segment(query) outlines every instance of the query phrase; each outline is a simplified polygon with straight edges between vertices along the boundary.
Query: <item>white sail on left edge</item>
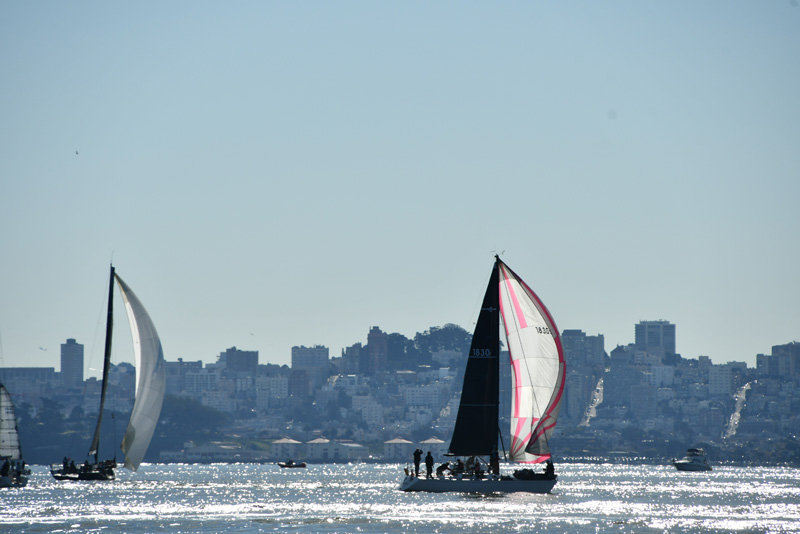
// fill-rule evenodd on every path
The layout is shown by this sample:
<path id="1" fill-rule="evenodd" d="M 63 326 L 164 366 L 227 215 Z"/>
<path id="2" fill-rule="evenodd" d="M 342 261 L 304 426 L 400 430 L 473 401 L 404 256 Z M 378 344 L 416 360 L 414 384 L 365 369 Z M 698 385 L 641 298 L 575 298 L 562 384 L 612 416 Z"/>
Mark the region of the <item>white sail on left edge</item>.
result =
<path id="1" fill-rule="evenodd" d="M 155 327 L 147 312 L 139 300 L 129 287 L 119 276 L 115 276 L 125 303 L 133 340 L 136 372 L 136 389 L 135 400 L 130 420 L 121 445 L 122 450 L 125 454 L 124 467 L 135 471 L 139 467 L 151 440 L 159 418 L 165 391 L 165 370 L 162 347 Z"/>
<path id="2" fill-rule="evenodd" d="M 15 413 L 11 397 L 4 385 L 0 384 L 0 457 L 5 457 L 13 460 L 17 460 L 21 459 L 20 444 Z"/>

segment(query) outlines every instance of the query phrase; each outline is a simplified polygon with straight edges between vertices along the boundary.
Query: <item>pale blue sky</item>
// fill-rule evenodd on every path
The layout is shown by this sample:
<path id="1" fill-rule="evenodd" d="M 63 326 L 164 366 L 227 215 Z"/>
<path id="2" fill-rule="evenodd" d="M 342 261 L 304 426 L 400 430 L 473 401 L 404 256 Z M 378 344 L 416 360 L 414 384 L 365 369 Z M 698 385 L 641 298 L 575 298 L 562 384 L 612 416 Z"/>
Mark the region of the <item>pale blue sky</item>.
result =
<path id="1" fill-rule="evenodd" d="M 259 351 L 261 362 L 289 363 L 291 346 L 325 344 L 337 356 L 344 346 L 365 341 L 370 326 L 412 337 L 416 332 L 453 322 L 471 330 L 496 251 L 545 301 L 560 328 L 605 334 L 606 350 L 632 342 L 635 322 L 662 318 L 677 324 L 677 350 L 686 357 L 709 355 L 714 362 L 745 361 L 800 337 L 800 9 L 795 1 L 707 1 L 648 2 L 0 2 L 0 333 L 4 366 L 59 366 L 59 345 L 71 336 L 86 345 L 87 367 L 98 367 L 108 264 L 112 257 L 118 271 L 148 308 L 162 338 L 166 358 L 212 361 L 229 346 Z M 130 361 L 127 321 L 120 312 L 118 343 L 122 359 Z"/>

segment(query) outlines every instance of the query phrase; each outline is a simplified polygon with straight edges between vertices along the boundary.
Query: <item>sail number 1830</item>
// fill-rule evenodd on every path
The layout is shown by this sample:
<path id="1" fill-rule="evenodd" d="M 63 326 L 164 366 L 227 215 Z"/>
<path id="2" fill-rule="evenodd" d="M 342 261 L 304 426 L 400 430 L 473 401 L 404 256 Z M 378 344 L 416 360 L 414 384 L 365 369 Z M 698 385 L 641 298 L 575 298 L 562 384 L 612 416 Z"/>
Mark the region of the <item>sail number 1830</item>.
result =
<path id="1" fill-rule="evenodd" d="M 535 328 L 538 334 L 551 334 L 549 327 L 545 326 L 536 326 Z"/>

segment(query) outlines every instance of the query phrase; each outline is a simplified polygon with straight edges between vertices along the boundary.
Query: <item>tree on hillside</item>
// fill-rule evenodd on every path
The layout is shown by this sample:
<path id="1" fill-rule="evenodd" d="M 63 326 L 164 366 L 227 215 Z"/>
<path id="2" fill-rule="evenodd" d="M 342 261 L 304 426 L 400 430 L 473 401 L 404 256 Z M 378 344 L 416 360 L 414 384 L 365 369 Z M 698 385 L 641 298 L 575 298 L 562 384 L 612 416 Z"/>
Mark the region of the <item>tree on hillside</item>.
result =
<path id="1" fill-rule="evenodd" d="M 162 406 L 161 415 L 147 454 L 149 461 L 157 459 L 161 450 L 182 450 L 185 442 L 192 441 L 203 443 L 223 438 L 220 428 L 229 421 L 228 415 L 212 408 L 204 406 L 198 401 L 184 397 L 166 396 Z"/>
<path id="2" fill-rule="evenodd" d="M 390 370 L 402 370 L 409 369 L 416 365 L 415 361 L 411 362 L 410 356 L 408 352 L 408 348 L 411 341 L 403 335 L 398 333 L 389 333 L 387 337 L 388 339 L 388 346 L 387 363 Z"/>
<path id="3" fill-rule="evenodd" d="M 414 339 L 415 344 L 426 360 L 430 361 L 430 355 L 435 352 L 442 351 L 456 351 L 465 354 L 469 351 L 472 335 L 464 329 L 457 325 L 453 324 L 447 324 L 442 327 L 432 327 L 422 333 L 417 333 Z"/>
<path id="4" fill-rule="evenodd" d="M 447 324 L 441 327 L 432 327 L 421 333 L 417 333 L 412 340 L 398 333 L 388 334 L 388 362 L 391 370 L 412 370 L 421 365 L 429 365 L 433 362 L 431 355 L 436 352 L 446 350 L 456 351 L 464 354 L 468 352 L 471 341 L 471 334 L 459 326 L 452 324 Z"/>

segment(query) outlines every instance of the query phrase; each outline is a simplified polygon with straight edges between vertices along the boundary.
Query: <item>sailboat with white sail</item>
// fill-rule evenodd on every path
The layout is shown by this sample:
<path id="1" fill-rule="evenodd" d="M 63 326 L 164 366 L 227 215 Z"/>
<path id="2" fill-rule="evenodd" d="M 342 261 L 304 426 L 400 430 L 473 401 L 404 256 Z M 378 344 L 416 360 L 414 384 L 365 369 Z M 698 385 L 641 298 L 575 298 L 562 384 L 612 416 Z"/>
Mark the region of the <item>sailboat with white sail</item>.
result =
<path id="1" fill-rule="evenodd" d="M 4 385 L 0 383 L 0 488 L 15 487 L 22 487 L 26 486 L 30 472 L 23 460 L 15 411 L 11 396 Z"/>
<path id="2" fill-rule="evenodd" d="M 51 465 L 51 475 L 58 480 L 115 480 L 116 458 L 100 461 L 98 455 L 102 423 L 111 363 L 111 342 L 113 327 L 113 316 L 114 284 L 116 280 L 126 308 L 133 340 L 136 375 L 136 390 L 133 410 L 121 446 L 125 456 L 124 467 L 134 471 L 138 469 L 152 438 L 162 407 L 165 389 L 165 368 L 162 347 L 155 326 L 141 302 L 126 283 L 116 273 L 112 265 L 110 273 L 104 359 L 99 412 L 95 430 L 85 463 L 76 466 L 65 458 L 62 464 Z"/>
<path id="3" fill-rule="evenodd" d="M 565 375 L 565 363 L 559 334 L 552 316 L 539 298 L 521 278 L 497 257 L 483 301 L 470 348 L 459 408 L 448 455 L 468 458 L 465 465 L 460 459 L 445 475 L 446 469 L 438 469 L 435 477 L 425 478 L 408 473 L 398 488 L 404 491 L 493 493 L 498 492 L 518 492 L 549 493 L 558 481 L 552 463 L 549 442 L 555 427 L 563 395 Z M 535 472 L 529 468 L 518 469 L 511 474 L 500 473 L 498 442 L 502 441 L 499 423 L 500 389 L 499 385 L 501 344 L 500 333 L 501 320 L 504 328 L 510 358 L 512 390 L 511 398 L 509 460 L 523 464 L 546 464 L 545 472 Z"/>

